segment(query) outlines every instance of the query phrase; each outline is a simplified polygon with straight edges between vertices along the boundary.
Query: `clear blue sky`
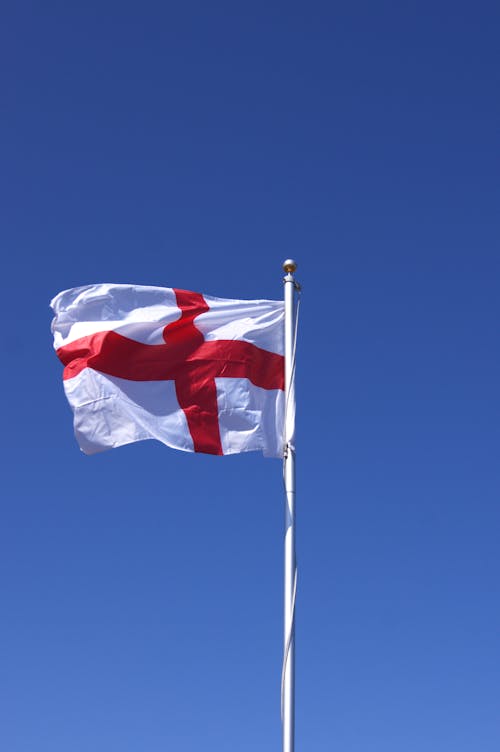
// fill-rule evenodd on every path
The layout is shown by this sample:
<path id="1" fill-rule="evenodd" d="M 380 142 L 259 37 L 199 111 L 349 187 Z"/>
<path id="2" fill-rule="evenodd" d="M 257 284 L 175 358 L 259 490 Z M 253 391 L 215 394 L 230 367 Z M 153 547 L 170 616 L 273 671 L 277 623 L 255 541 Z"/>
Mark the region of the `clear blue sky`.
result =
<path id="1" fill-rule="evenodd" d="M 99 281 L 161 284 L 235 298 L 282 297 L 281 261 L 296 256 L 303 288 L 298 375 L 298 501 L 297 752 L 497 752 L 500 746 L 499 554 L 498 153 L 498 3 L 424 2 L 283 3 L 33 2 L 4 3 L 1 27 L 1 242 L 3 267 L 2 462 L 0 516 L 0 747 L 7 752 L 192 752 L 273 752 L 280 748 L 279 690 L 282 642 L 282 494 L 280 462 L 256 455 L 216 458 L 178 453 L 149 441 L 88 458 L 78 451 L 51 340 L 49 299 L 63 288 Z"/>

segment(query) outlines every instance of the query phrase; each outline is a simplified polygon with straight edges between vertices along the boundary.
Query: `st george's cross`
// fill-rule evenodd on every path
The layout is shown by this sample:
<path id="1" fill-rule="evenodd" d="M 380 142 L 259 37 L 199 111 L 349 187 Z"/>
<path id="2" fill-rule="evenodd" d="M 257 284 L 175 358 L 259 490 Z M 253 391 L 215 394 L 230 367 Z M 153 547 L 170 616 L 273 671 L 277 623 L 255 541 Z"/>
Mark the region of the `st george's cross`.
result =
<path id="1" fill-rule="evenodd" d="M 56 352 L 64 367 L 63 377 L 66 394 L 74 413 L 75 434 L 82 450 L 89 454 L 143 439 L 156 439 L 174 448 L 219 455 L 260 449 L 266 456 L 281 457 L 283 452 L 283 410 L 284 378 L 283 329 L 284 307 L 282 302 L 265 300 L 247 301 L 221 299 L 179 289 L 128 285 L 98 284 L 66 290 L 55 297 L 51 304 L 55 314 L 52 327 Z"/>

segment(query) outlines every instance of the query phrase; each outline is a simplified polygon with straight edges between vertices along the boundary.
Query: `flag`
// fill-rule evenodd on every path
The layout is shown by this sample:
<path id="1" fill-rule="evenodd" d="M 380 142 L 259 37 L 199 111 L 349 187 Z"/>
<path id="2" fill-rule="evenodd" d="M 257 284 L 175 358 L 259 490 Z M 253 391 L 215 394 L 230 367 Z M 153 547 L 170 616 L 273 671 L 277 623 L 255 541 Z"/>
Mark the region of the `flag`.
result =
<path id="1" fill-rule="evenodd" d="M 259 300 L 245 301 L 218 298 L 178 289 L 118 284 L 94 284 L 60 292 L 50 303 L 55 315 L 52 324 L 55 351 L 64 365 L 63 380 L 66 395 L 73 411 L 75 435 L 82 451 L 90 454 L 144 439 L 156 439 L 172 448 L 219 455 L 259 450 L 266 456 L 281 457 L 283 452 L 284 374 L 283 337 L 284 305 L 281 301 Z"/>

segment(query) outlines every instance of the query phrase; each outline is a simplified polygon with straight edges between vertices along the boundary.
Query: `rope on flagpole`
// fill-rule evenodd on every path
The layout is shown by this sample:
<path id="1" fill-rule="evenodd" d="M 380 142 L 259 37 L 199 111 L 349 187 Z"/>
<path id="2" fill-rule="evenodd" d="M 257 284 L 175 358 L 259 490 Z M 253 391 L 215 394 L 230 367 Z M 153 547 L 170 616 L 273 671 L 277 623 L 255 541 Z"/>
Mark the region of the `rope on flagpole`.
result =
<path id="1" fill-rule="evenodd" d="M 295 629 L 295 608 L 297 584 L 298 569 L 296 564 L 294 572 L 294 577 L 293 590 L 292 603 L 291 626 L 287 638 L 283 658 L 281 678 L 281 720 L 283 723 L 284 715 L 284 703 L 285 681 L 285 674 L 291 643 Z"/>
<path id="2" fill-rule="evenodd" d="M 296 365 L 296 358 L 297 338 L 299 317 L 301 296 L 301 286 L 296 282 L 293 283 L 297 294 L 297 301 L 295 313 L 294 330 L 294 337 L 292 355 L 291 374 L 290 381 L 293 382 L 295 377 Z M 288 392 L 286 398 L 284 420 L 284 425 L 286 425 L 288 416 L 290 397 L 290 392 Z M 285 459 L 289 447 L 285 444 L 284 447 L 284 457 Z"/>

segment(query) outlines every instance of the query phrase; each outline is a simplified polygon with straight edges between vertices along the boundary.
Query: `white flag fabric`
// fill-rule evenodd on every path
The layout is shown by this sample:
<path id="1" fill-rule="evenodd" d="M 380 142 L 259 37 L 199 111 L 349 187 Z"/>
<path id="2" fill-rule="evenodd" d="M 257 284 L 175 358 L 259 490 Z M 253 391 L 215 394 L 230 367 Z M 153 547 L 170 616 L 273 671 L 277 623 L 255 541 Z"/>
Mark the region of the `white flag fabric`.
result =
<path id="1" fill-rule="evenodd" d="M 247 301 L 222 299 L 171 288 L 117 284 L 95 284 L 63 291 L 52 300 L 54 347 L 64 366 L 63 381 L 66 394 L 74 413 L 75 436 L 86 455 L 144 439 L 156 439 L 173 448 L 220 455 L 259 450 L 266 456 L 281 457 L 283 452 L 284 390 L 283 322 L 285 305 L 280 301 L 259 300 Z"/>

